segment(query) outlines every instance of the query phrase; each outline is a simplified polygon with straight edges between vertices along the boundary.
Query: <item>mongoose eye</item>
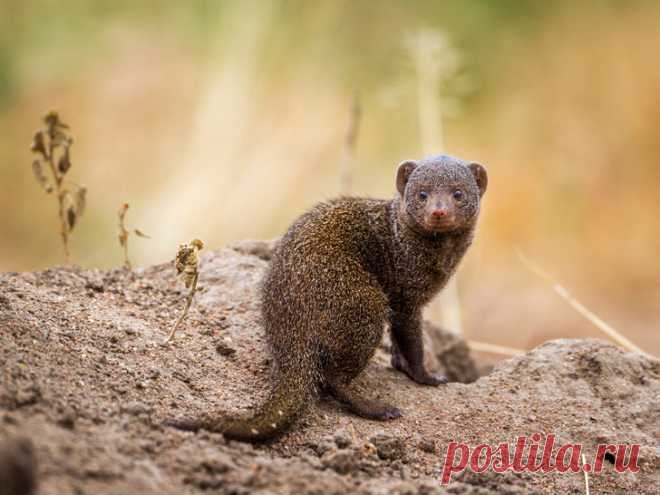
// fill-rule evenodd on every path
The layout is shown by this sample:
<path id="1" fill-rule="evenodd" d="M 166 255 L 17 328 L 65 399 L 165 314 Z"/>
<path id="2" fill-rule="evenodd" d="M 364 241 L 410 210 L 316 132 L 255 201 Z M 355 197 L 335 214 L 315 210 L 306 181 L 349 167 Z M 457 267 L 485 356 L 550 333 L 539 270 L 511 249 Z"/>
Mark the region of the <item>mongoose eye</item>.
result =
<path id="1" fill-rule="evenodd" d="M 453 198 L 458 201 L 462 200 L 464 196 L 463 192 L 461 190 L 457 190 L 453 192 Z"/>
<path id="2" fill-rule="evenodd" d="M 428 197 L 428 193 L 424 191 L 420 191 L 419 194 L 419 198 L 422 200 L 426 200 Z"/>

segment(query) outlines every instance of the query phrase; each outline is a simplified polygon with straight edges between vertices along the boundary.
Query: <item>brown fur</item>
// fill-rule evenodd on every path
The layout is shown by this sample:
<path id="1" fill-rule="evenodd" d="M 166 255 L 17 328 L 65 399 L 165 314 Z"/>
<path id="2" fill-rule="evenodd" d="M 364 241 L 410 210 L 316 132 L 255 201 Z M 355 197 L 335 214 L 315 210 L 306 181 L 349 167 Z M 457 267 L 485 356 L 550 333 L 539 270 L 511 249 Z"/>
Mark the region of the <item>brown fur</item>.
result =
<path id="1" fill-rule="evenodd" d="M 389 323 L 392 336 L 392 365 L 418 383 L 435 386 L 447 381 L 444 377 L 430 374 L 424 367 L 421 322 L 421 309 L 449 280 L 472 240 L 481 197 L 486 189 L 487 177 L 484 167 L 445 156 L 401 163 L 397 173 L 397 196 L 392 200 L 343 198 L 319 204 L 296 221 L 277 245 L 261 290 L 263 321 L 275 368 L 275 381 L 271 396 L 255 415 L 244 418 L 229 418 L 216 414 L 204 418 L 173 420 L 169 424 L 188 430 L 207 429 L 222 432 L 227 437 L 247 441 L 265 441 L 284 431 L 302 411 L 319 388 L 326 389 L 357 415 L 385 421 L 402 415 L 396 407 L 366 397 L 354 389 L 353 380 L 366 366 L 380 342 L 385 324 Z"/>

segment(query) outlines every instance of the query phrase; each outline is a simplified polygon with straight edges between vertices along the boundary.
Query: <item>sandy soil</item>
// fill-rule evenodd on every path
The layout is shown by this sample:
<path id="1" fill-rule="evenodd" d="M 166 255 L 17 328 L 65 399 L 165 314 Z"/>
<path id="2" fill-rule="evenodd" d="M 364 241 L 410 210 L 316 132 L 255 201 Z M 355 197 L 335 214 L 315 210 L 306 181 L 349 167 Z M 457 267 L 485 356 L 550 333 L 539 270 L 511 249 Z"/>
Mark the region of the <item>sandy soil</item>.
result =
<path id="1" fill-rule="evenodd" d="M 556 434 L 557 443 L 582 443 L 588 458 L 593 458 L 597 443 L 640 443 L 639 473 L 617 473 L 606 459 L 602 473 L 588 475 L 591 493 L 658 493 L 660 486 L 660 363 L 596 340 L 561 340 L 548 342 L 525 355 L 502 362 L 477 381 L 477 368 L 463 342 L 429 326 L 429 366 L 446 371 L 455 382 L 439 388 L 421 387 L 390 368 L 386 340 L 363 378 L 364 386 L 401 407 L 405 417 L 385 424 L 353 417 L 331 399 L 321 398 L 286 436 L 271 444 L 255 446 L 225 441 L 221 435 L 205 432 L 191 434 L 160 426 L 165 418 L 215 409 L 247 411 L 263 400 L 268 390 L 268 359 L 258 319 L 257 284 L 268 261 L 269 244 L 249 242 L 204 254 L 200 281 L 201 289 L 176 341 L 168 346 L 160 345 L 182 308 L 185 290 L 176 280 L 171 264 L 133 271 L 113 270 L 50 269 L 39 273 L 0 273 L 0 361 L 3 370 L 0 391 L 0 494 L 30 493 L 35 482 L 39 494 L 319 493 L 458 494 L 585 493 L 584 473 L 456 473 L 447 487 L 438 482 L 448 442 L 513 444 L 517 436 L 542 432 Z"/>

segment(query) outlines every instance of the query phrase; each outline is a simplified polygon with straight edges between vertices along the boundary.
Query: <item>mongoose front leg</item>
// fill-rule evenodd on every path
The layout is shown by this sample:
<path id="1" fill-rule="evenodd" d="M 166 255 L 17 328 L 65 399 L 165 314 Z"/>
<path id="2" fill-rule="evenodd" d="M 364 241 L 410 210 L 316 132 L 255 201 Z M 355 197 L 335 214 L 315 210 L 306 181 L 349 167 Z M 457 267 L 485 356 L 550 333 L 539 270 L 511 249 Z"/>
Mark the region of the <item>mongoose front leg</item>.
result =
<path id="1" fill-rule="evenodd" d="M 425 368 L 423 360 L 424 356 L 422 331 L 420 310 L 409 310 L 403 308 L 394 310 L 391 323 L 392 351 L 391 363 L 394 368 L 405 373 L 416 383 L 434 386 L 447 383 L 447 378 L 441 374 L 431 374 Z"/>

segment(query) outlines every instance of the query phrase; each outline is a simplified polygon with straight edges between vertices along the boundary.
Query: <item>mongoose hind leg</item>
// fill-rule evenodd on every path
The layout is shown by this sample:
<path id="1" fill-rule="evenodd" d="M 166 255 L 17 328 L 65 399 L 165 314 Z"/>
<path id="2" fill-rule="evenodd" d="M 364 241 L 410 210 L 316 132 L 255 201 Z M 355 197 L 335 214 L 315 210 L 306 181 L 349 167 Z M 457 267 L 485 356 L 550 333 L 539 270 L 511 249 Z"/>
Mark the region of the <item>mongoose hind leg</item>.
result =
<path id="1" fill-rule="evenodd" d="M 327 337 L 323 342 L 322 355 L 324 382 L 331 394 L 351 412 L 365 418 L 379 420 L 390 420 L 401 416 L 400 410 L 393 406 L 370 397 L 354 380 L 367 366 L 381 340 L 384 326 L 388 312 L 387 298 L 379 287 L 367 276 L 353 284 L 355 296 L 349 299 L 338 300 L 335 309 L 335 319 L 322 334 Z M 338 292 L 342 293 L 339 287 Z"/>
<path id="2" fill-rule="evenodd" d="M 447 377 L 438 373 L 431 373 L 426 370 L 423 360 L 423 339 L 421 323 L 421 317 L 418 311 L 414 312 L 404 311 L 394 311 L 391 323 L 392 345 L 392 354 L 391 363 L 394 368 L 405 373 L 415 382 L 423 385 L 436 386 L 447 383 Z"/>
<path id="3" fill-rule="evenodd" d="M 385 421 L 395 419 L 402 416 L 401 411 L 396 407 L 373 398 L 367 398 L 365 392 L 352 383 L 348 384 L 343 384 L 336 382 L 329 385 L 329 391 L 336 399 L 350 411 L 359 416 L 369 419 Z"/>

